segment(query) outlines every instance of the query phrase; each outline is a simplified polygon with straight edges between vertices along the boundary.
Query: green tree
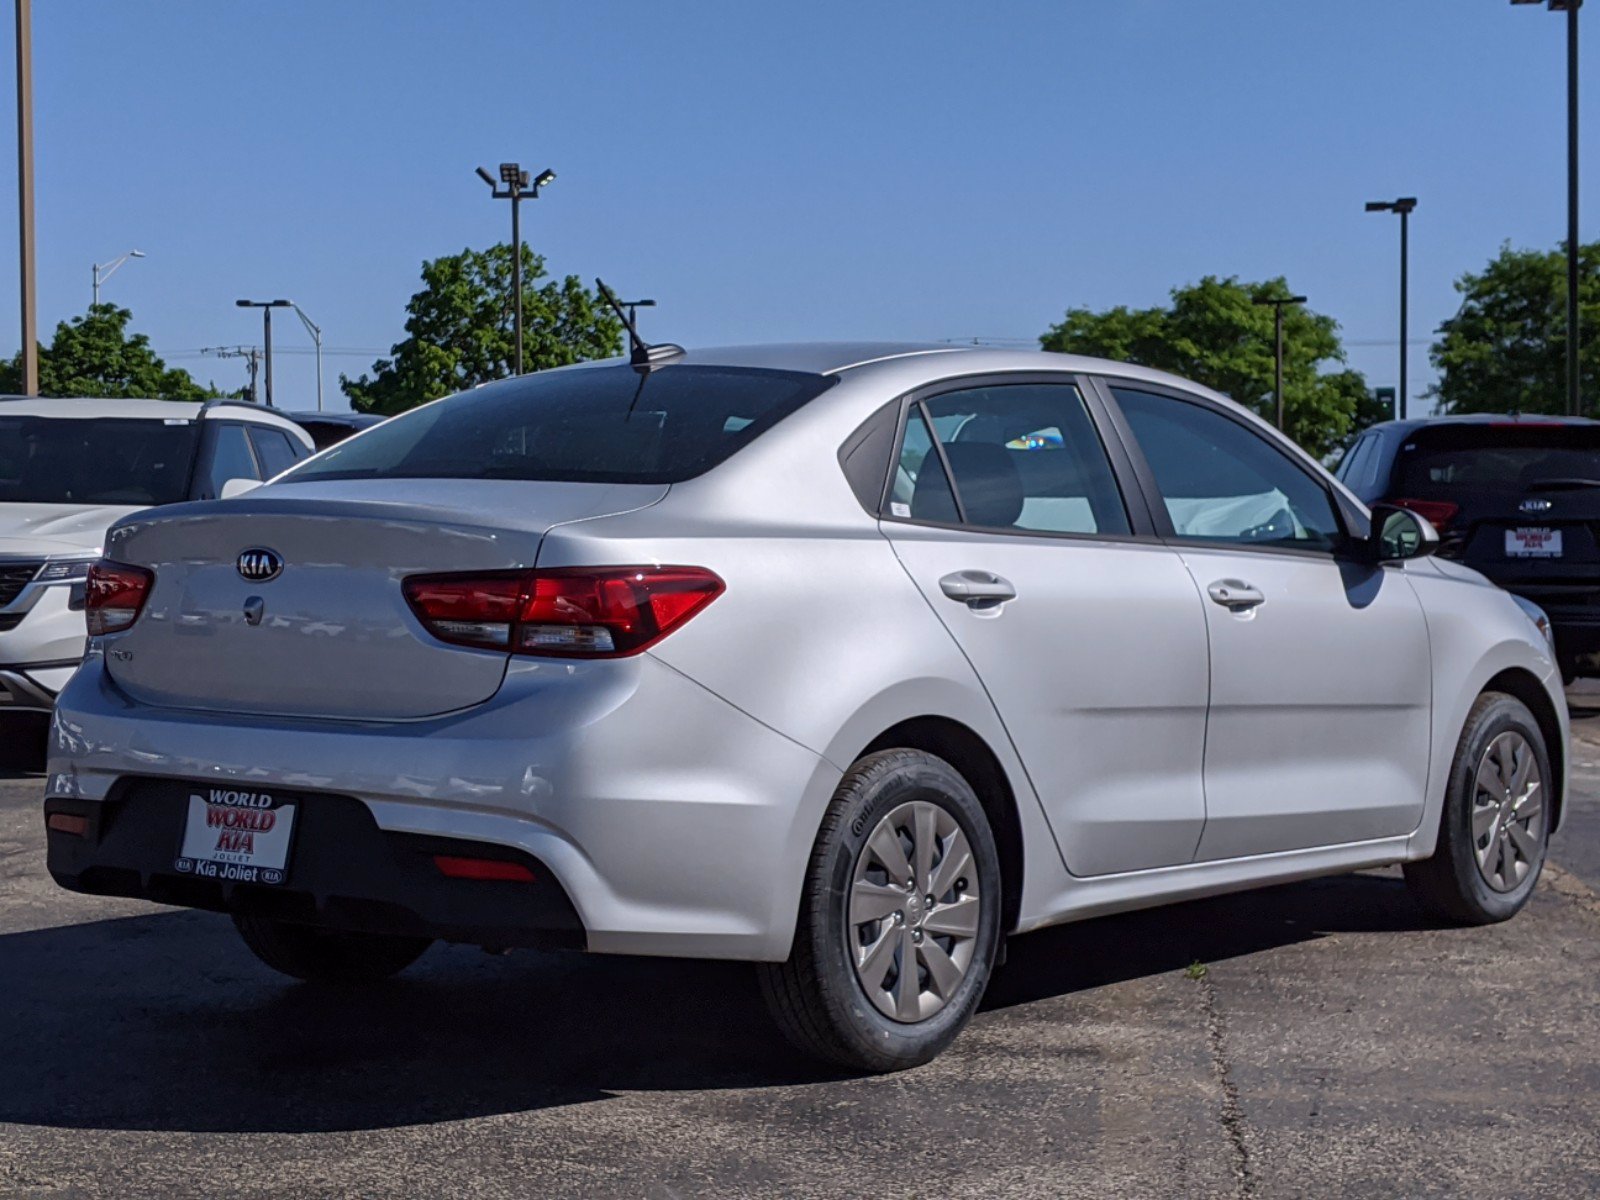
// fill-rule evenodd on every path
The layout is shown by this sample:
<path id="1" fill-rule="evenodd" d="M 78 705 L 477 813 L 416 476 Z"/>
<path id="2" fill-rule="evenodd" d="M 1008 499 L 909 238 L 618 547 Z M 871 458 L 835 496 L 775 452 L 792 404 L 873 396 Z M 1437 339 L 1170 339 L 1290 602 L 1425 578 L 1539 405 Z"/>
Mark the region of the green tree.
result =
<path id="1" fill-rule="evenodd" d="M 1454 286 L 1463 299 L 1457 314 L 1441 323 L 1429 355 L 1440 376 L 1430 392 L 1443 412 L 1562 413 L 1566 410 L 1566 262 L 1564 245 L 1552 251 L 1516 250 L 1507 243 L 1480 273 L 1463 275 Z M 1600 317 L 1600 242 L 1580 246 L 1580 327 L 1595 331 Z M 1591 398 L 1600 382 L 1600 350 L 1591 334 L 1580 350 L 1580 397 Z"/>
<path id="2" fill-rule="evenodd" d="M 58 323 L 52 343 L 39 349 L 40 395 L 50 397 L 154 398 L 191 401 L 201 400 L 218 393 L 201 385 L 181 368 L 169 368 L 151 349 L 146 334 L 127 334 L 131 311 L 108 304 L 93 305 L 86 314 Z M 0 392 L 17 393 L 22 387 L 21 352 L 0 367 Z"/>
<path id="3" fill-rule="evenodd" d="M 481 252 L 470 249 L 423 263 L 423 288 L 409 299 L 405 329 L 409 336 L 391 348 L 392 357 L 375 362 L 372 375 L 353 379 L 341 375 L 340 385 L 358 411 L 393 414 L 462 389 L 511 375 L 514 361 L 514 315 L 512 301 L 510 245 L 502 243 Z M 538 370 L 614 355 L 620 351 L 622 326 L 596 294 L 585 288 L 575 275 L 536 286 L 545 273 L 544 259 L 523 245 L 524 370 Z"/>
<path id="4" fill-rule="evenodd" d="M 1272 308 L 1253 301 L 1293 295 L 1284 278 L 1245 284 L 1234 278 L 1205 277 L 1194 284 L 1172 290 L 1170 306 L 1136 309 L 1121 306 L 1100 312 L 1073 308 L 1039 340 L 1045 350 L 1095 355 L 1169 371 L 1225 393 L 1269 420 L 1274 419 L 1274 321 Z M 1297 305 L 1285 307 L 1285 405 L 1287 433 L 1311 453 L 1321 457 L 1339 446 L 1350 436 L 1368 393 L 1363 375 L 1348 367 L 1335 320 Z"/>

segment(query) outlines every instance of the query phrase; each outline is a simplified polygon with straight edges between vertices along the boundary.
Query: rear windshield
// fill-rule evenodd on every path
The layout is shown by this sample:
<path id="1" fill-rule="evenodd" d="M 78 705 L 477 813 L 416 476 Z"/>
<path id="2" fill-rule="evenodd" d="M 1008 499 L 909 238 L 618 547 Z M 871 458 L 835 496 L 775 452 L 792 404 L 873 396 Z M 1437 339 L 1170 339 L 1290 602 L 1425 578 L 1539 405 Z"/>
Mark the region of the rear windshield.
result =
<path id="1" fill-rule="evenodd" d="M 68 418 L 0 415 L 0 502 L 145 506 L 172 503 L 186 498 L 198 436 L 198 424 L 186 419 Z"/>
<path id="2" fill-rule="evenodd" d="M 1398 494 L 1405 496 L 1451 496 L 1469 487 L 1503 490 L 1525 490 L 1543 484 L 1577 481 L 1600 481 L 1600 426 L 1484 424 L 1422 428 L 1406 439 L 1398 455 Z"/>
<path id="3" fill-rule="evenodd" d="M 339 445 L 284 477 L 289 482 L 359 478 L 468 478 L 625 483 L 671 483 L 689 479 L 717 465 L 834 383 L 831 377 L 769 370 L 686 365 L 661 367 L 644 374 L 620 364 L 538 374 L 476 388 L 391 419 L 357 439 Z"/>

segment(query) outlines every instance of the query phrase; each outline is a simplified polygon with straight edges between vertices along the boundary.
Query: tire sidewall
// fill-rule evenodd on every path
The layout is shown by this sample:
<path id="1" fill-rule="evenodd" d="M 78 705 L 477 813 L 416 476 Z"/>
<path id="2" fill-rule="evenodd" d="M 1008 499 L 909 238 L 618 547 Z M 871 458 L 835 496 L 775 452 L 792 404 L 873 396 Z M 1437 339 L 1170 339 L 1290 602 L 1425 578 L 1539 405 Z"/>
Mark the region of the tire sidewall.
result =
<path id="1" fill-rule="evenodd" d="M 1450 841 L 1446 847 L 1462 898 L 1488 920 L 1498 921 L 1511 917 L 1523 907 L 1536 886 L 1548 853 L 1553 788 L 1550 761 L 1543 733 L 1529 709 L 1513 697 L 1502 695 L 1480 713 L 1475 723 L 1466 730 L 1452 770 L 1441 837 Z M 1490 886 L 1478 869 L 1471 826 L 1477 769 L 1490 743 L 1504 732 L 1519 732 L 1534 749 L 1540 773 L 1542 822 L 1539 860 L 1515 889 L 1500 893 Z"/>
<path id="2" fill-rule="evenodd" d="M 971 1017 L 987 985 L 999 943 L 1002 894 L 998 856 L 988 817 L 965 779 L 944 761 L 923 753 L 898 752 L 888 757 L 881 772 L 869 768 L 848 778 L 837 799 L 847 807 L 842 818 L 819 848 L 817 880 L 810 916 L 819 969 L 816 977 L 836 1029 L 856 1046 L 862 1059 L 877 1061 L 890 1068 L 927 1061 L 952 1041 Z M 971 966 L 956 994 L 934 1015 L 913 1025 L 894 1021 L 879 1011 L 862 989 L 850 954 L 848 904 L 857 858 L 884 815 L 912 800 L 937 804 L 956 821 L 967 838 L 977 869 L 980 900 L 979 928 Z"/>

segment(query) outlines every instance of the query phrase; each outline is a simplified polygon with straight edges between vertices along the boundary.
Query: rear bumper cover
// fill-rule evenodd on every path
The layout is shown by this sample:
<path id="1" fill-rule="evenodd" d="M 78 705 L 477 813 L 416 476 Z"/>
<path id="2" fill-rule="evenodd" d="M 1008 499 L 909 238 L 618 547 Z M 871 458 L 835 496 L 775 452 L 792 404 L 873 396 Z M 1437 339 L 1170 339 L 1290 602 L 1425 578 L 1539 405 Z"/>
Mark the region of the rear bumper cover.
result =
<path id="1" fill-rule="evenodd" d="M 367 807 L 349 796 L 306 794 L 298 805 L 296 847 L 283 885 L 271 886 L 197 878 L 174 868 L 191 785 L 165 780 L 128 780 L 103 802 L 51 798 L 45 805 L 46 819 L 57 813 L 85 818 L 89 826 L 83 835 L 48 829 L 48 869 L 59 886 L 88 894 L 127 897 L 215 911 L 258 915 L 347 930 L 424 937 L 502 948 L 516 946 L 583 948 L 583 927 L 566 892 L 543 864 L 514 848 L 380 830 Z M 444 877 L 433 860 L 436 854 L 517 862 L 531 870 L 533 882 L 463 880 Z"/>

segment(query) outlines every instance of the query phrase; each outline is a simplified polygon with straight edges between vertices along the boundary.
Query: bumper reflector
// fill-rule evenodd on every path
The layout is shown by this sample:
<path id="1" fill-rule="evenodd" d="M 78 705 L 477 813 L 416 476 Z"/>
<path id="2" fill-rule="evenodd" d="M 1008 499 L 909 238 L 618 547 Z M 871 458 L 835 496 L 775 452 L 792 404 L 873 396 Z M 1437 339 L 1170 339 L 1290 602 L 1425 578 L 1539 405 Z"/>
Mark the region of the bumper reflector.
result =
<path id="1" fill-rule="evenodd" d="M 491 881 L 534 882 L 534 874 L 529 868 L 521 863 L 499 860 L 440 855 L 434 855 L 434 863 L 442 875 L 452 878 Z"/>
<path id="2" fill-rule="evenodd" d="M 52 813 L 47 816 L 47 828 L 52 831 L 58 832 L 80 837 L 86 836 L 89 830 L 89 819 L 85 816 L 62 813 Z"/>

